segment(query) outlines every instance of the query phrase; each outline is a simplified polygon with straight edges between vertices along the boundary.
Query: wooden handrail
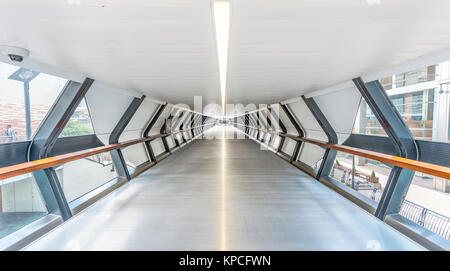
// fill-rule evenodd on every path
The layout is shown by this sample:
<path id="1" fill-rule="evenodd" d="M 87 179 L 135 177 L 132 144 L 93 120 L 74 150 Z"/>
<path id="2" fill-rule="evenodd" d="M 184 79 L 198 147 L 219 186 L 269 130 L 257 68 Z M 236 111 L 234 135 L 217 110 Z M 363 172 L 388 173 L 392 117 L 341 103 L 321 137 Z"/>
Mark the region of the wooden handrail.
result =
<path id="1" fill-rule="evenodd" d="M 281 133 L 280 136 L 286 137 L 296 141 L 300 141 L 312 144 L 339 151 L 348 153 L 378 161 L 395 166 L 417 171 L 431 175 L 444 178 L 446 179 L 450 179 L 450 167 L 447 167 L 429 163 L 419 161 L 386 154 L 352 147 L 336 144 L 329 143 L 317 140 L 300 137 L 294 135 L 286 134 Z"/>
<path id="2" fill-rule="evenodd" d="M 0 168 L 0 180 L 17 176 L 43 169 L 48 168 L 77 160 L 101 153 L 123 148 L 136 144 L 154 140 L 158 138 L 165 137 L 178 133 L 189 131 L 193 129 L 200 128 L 206 125 L 200 125 L 202 126 L 193 127 L 189 129 L 177 131 L 173 133 L 166 133 L 129 141 L 89 149 L 55 156 L 33 161 Z"/>
<path id="3" fill-rule="evenodd" d="M 121 143 L 112 144 L 108 145 L 75 152 L 59 155 L 38 160 L 14 165 L 0 168 L 0 180 L 17 176 L 39 170 L 43 169 L 48 168 L 94 155 L 105 152 L 117 149 L 124 148 L 136 144 L 148 141 L 151 141 L 156 139 L 171 134 L 160 134 L 140 139 L 132 140 Z"/>
<path id="4" fill-rule="evenodd" d="M 207 125 L 199 125 L 201 126 L 192 127 L 188 129 L 179 130 L 166 135 L 167 136 L 176 134 L 189 131 L 191 130 L 200 128 L 205 126 Z"/>
<path id="5" fill-rule="evenodd" d="M 443 178 L 450 179 L 450 168 L 433 164 L 381 153 L 342 145 L 329 143 L 317 140 L 300 137 L 293 135 L 280 133 L 279 135 L 296 141 L 300 141 L 344 152 L 379 161 L 387 164 L 417 171 Z M 13 177 L 70 162 L 108 151 L 123 148 L 136 144 L 154 140 L 161 137 L 165 137 L 172 134 L 160 134 L 148 137 L 94 148 L 46 158 L 38 160 L 0 168 L 0 180 Z M 200 127 L 195 127 L 185 131 L 197 128 Z"/>
<path id="6" fill-rule="evenodd" d="M 266 133 L 275 134 L 279 135 L 279 131 L 277 130 L 271 130 L 263 129 L 255 128 L 255 127 L 242 124 L 238 123 L 233 123 L 235 124 L 246 127 L 250 129 L 252 129 L 265 132 Z"/>

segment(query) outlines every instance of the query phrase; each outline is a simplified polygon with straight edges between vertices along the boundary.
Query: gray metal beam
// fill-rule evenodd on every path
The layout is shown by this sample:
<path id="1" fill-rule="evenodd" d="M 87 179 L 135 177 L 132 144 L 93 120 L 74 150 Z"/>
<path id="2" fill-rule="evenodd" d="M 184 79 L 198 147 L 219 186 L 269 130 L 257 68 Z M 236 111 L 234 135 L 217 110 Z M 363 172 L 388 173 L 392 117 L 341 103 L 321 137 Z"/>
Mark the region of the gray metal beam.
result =
<path id="1" fill-rule="evenodd" d="M 267 124 L 266 126 L 266 122 L 262 121 L 265 119 L 267 121 L 267 114 L 265 113 L 265 109 L 263 109 L 257 112 L 259 112 L 260 121 L 260 125 L 263 130 L 265 129 L 267 130 L 270 126 L 267 122 Z"/>
<path id="2" fill-rule="evenodd" d="M 44 119 L 36 132 L 29 148 L 28 157 L 28 161 L 40 160 L 49 156 L 59 136 L 89 89 L 94 81 L 94 79 L 86 78 L 83 84 L 73 81 L 68 81 L 61 92 L 54 104 L 47 115 Z M 54 168 L 45 169 L 33 172 L 36 181 L 49 213 L 60 213 L 62 218 L 66 220 L 72 216 L 71 211 L 57 176 Z"/>
<path id="3" fill-rule="evenodd" d="M 260 129 L 259 112 L 258 110 L 255 114 L 256 116 L 256 123 L 257 133 L 256 138 L 259 142 Z"/>
<path id="4" fill-rule="evenodd" d="M 192 113 L 191 116 L 190 129 L 191 127 L 190 133 L 191 131 L 192 140 L 195 136 L 194 131 L 194 129 L 191 129 L 195 127 L 194 124 L 195 126 L 195 118 L 196 114 Z"/>
<path id="5" fill-rule="evenodd" d="M 249 126 L 250 126 L 250 122 L 247 114 L 249 113 L 246 113 L 244 119 L 244 126 L 245 124 L 244 131 L 247 135 L 248 134 L 250 129 Z"/>
<path id="6" fill-rule="evenodd" d="M 254 127 L 255 128 L 253 129 L 258 128 L 257 123 L 254 116 L 254 113 L 250 113 L 248 114 L 250 126 Z"/>
<path id="7" fill-rule="evenodd" d="M 172 133 L 173 126 L 172 122 L 171 124 L 170 131 L 165 130 L 167 129 L 166 123 L 167 125 L 167 121 L 165 121 L 165 123 L 161 130 L 161 133 Z M 172 120 L 179 110 L 180 109 L 174 108 L 172 108 L 172 112 L 170 114 L 168 118 L 168 120 Z M 166 150 L 166 152 L 169 152 L 170 154 L 170 149 L 168 146 L 168 145 L 167 141 L 165 137 L 162 137 L 163 144 Z M 177 147 L 180 147 L 180 144 L 178 140 L 175 136 L 176 135 L 171 135 Z M 163 128 L 164 126 L 164 130 Z"/>
<path id="8" fill-rule="evenodd" d="M 270 107 L 269 109 L 269 113 L 274 117 L 275 121 L 277 121 L 280 128 L 282 132 L 283 133 L 287 133 L 287 130 L 284 124 L 280 118 L 279 117 L 277 113 Z M 277 149 L 277 152 L 281 152 L 283 146 L 285 141 L 285 137 L 281 137 L 280 140 L 280 142 Z M 275 136 L 274 137 L 275 139 Z"/>
<path id="9" fill-rule="evenodd" d="M 285 113 L 288 117 L 290 121 L 293 125 L 297 132 L 299 137 L 304 137 L 305 134 L 297 120 L 294 116 L 289 107 L 287 104 L 280 104 L 281 107 Z M 292 155 L 290 161 L 291 163 L 297 159 L 300 149 L 302 142 L 300 141 L 296 141 L 296 144 Z"/>
<path id="10" fill-rule="evenodd" d="M 148 137 L 151 130 L 156 122 L 157 121 L 164 110 L 167 104 L 167 103 L 163 104 L 160 104 L 155 110 L 155 112 L 152 117 L 146 128 L 145 128 L 143 133 L 143 137 Z M 150 157 L 150 160 L 155 163 L 157 163 L 157 161 L 152 148 L 151 146 L 151 142 L 146 140 L 145 145 Z"/>
<path id="11" fill-rule="evenodd" d="M 120 136 L 123 132 L 145 98 L 145 95 L 140 98 L 134 98 L 127 109 L 122 116 L 111 133 L 109 140 L 109 144 L 113 144 L 118 143 Z M 129 172 L 126 165 L 126 162 L 120 149 L 117 149 L 110 152 L 113 162 L 118 173 L 120 177 L 125 178 L 129 181 L 131 178 Z"/>
<path id="12" fill-rule="evenodd" d="M 166 137 L 161 137 L 161 139 L 163 143 L 164 148 L 166 153 L 170 153 L 170 149 L 167 142 Z M 167 133 L 167 129 L 166 131 L 167 125 L 167 119 L 165 119 L 163 124 L 160 130 L 160 134 L 164 134 Z M 176 145 L 179 146 L 179 142 L 175 139 L 177 138 L 173 138 Z"/>
<path id="13" fill-rule="evenodd" d="M 329 143 L 337 144 L 338 142 L 337 135 L 331 125 L 326 118 L 313 98 L 306 98 L 303 94 L 302 96 L 303 100 L 309 109 L 320 126 L 327 136 Z M 327 148 L 326 150 L 316 177 L 318 180 L 324 176 L 328 176 L 332 168 L 337 152 L 338 151 Z"/>
<path id="14" fill-rule="evenodd" d="M 416 160 L 418 159 L 418 153 L 416 144 L 412 133 L 403 120 L 400 114 L 390 100 L 388 95 L 378 80 L 366 83 L 360 78 L 356 78 L 352 80 L 376 117 L 395 147 L 395 150 L 398 156 Z M 394 213 L 398 213 L 414 176 L 415 171 L 394 167 L 391 171 L 386 185 L 375 213 L 377 217 L 383 220 L 386 216 Z"/>

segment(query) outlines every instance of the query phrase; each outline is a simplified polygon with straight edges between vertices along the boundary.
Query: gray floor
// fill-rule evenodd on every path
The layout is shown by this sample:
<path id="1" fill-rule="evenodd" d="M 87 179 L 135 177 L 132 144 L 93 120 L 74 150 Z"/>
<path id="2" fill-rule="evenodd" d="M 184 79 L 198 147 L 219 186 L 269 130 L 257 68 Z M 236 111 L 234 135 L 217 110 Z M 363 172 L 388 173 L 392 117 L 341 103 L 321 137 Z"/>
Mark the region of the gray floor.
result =
<path id="1" fill-rule="evenodd" d="M 260 150 L 259 145 L 251 140 L 227 140 L 217 139 L 196 141 L 168 158 L 54 230 L 27 248 L 31 250 L 370 250 L 374 249 L 389 250 L 418 250 L 422 248 L 339 195 L 300 171 L 269 151 Z"/>

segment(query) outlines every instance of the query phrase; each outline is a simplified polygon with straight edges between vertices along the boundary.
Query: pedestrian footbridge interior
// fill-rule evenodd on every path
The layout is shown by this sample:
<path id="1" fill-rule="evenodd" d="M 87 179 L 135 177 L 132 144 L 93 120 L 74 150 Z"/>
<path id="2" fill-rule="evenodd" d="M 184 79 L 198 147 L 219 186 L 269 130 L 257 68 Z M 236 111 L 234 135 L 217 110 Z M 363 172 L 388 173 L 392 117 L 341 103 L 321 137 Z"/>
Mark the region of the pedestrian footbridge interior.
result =
<path id="1" fill-rule="evenodd" d="M 450 47 L 448 1 L 320 0 L 291 1 L 213 0 L 98 1 L 66 0 L 21 1 L 0 1 L 0 250 L 239 250 L 252 251 L 269 250 L 450 250 Z"/>

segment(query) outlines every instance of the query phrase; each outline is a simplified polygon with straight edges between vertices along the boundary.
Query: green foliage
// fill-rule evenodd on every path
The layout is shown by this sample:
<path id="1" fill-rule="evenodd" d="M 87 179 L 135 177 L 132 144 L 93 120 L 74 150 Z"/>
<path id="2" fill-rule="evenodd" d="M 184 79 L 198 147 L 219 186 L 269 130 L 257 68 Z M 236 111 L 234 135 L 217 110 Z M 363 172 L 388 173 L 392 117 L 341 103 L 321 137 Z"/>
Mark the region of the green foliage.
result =
<path id="1" fill-rule="evenodd" d="M 337 166 L 340 166 L 340 164 L 338 160 L 336 158 L 335 162 Z"/>
<path id="2" fill-rule="evenodd" d="M 63 130 L 61 134 L 62 137 L 66 137 L 75 136 L 86 135 L 93 134 L 94 132 L 92 128 L 89 124 L 81 124 L 71 119 L 68 122 Z"/>
<path id="3" fill-rule="evenodd" d="M 374 170 L 372 170 L 371 177 L 372 178 L 376 178 L 376 174 L 375 174 Z"/>

